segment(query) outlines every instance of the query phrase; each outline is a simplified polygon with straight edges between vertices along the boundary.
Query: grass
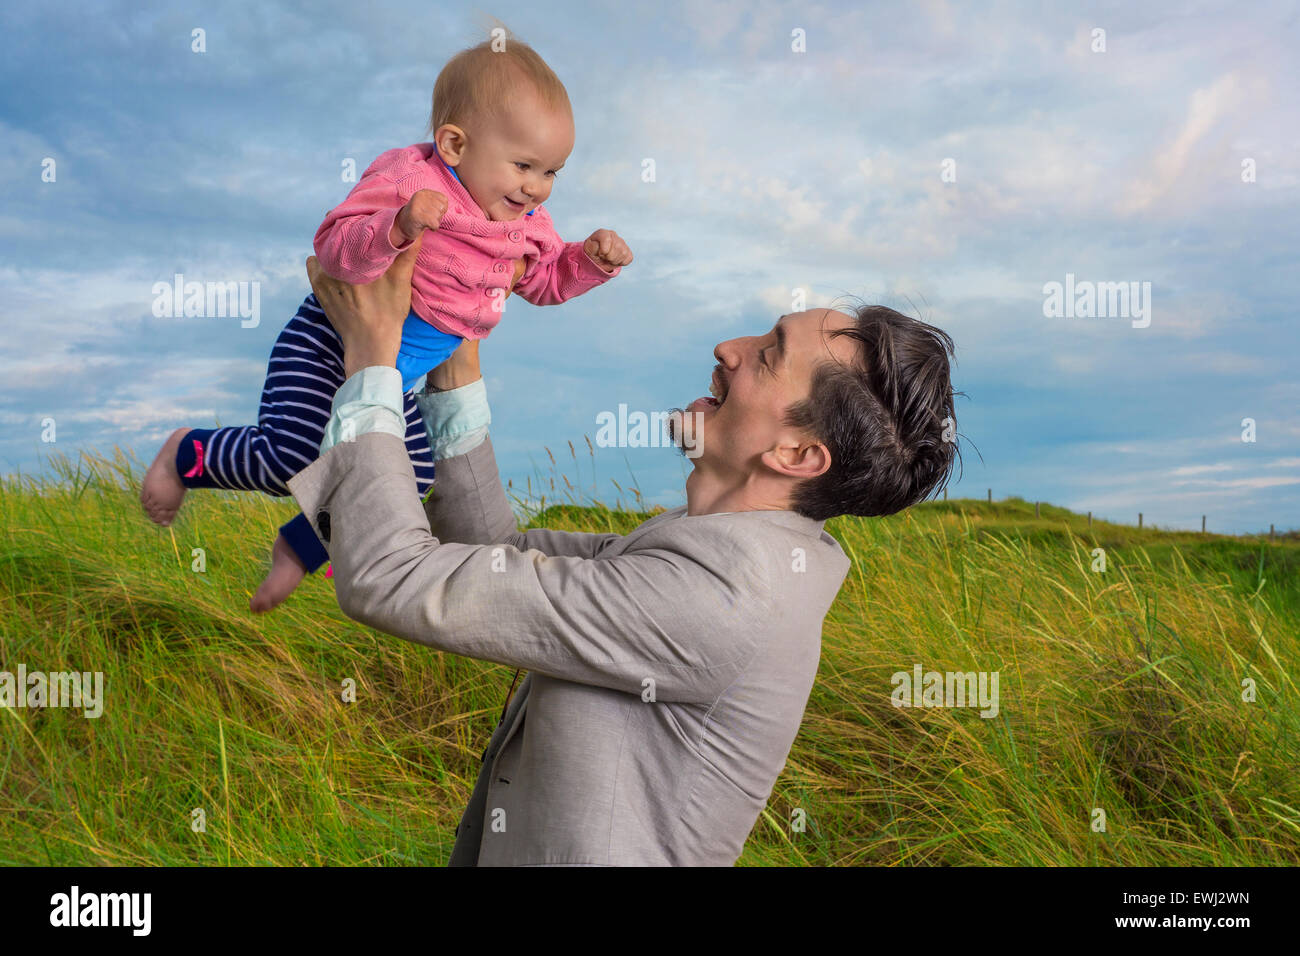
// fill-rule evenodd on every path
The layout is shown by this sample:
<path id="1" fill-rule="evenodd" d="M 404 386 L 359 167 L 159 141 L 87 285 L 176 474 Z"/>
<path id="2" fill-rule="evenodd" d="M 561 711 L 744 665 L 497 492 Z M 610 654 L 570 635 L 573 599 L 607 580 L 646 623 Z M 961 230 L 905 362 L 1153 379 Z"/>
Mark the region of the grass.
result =
<path id="1" fill-rule="evenodd" d="M 821 670 L 788 763 L 746 845 L 741 865 L 1279 865 L 1300 863 L 1300 725 L 1296 676 L 1300 609 L 1300 540 L 1203 535 L 1106 524 L 1057 508 L 1014 500 L 929 502 L 887 519 L 838 518 L 825 525 L 853 560 L 849 576 L 825 623 Z M 117 449 L 112 457 L 55 458 L 56 480 L 6 479 L 0 486 L 0 669 L 103 671 L 107 702 L 99 720 L 65 709 L 0 709 L 0 862 L 12 864 L 200 865 L 443 864 L 514 671 L 409 645 L 347 620 L 336 607 L 331 580 L 314 574 L 282 608 L 261 617 L 247 611 L 279 524 L 295 513 L 292 500 L 229 492 L 192 494 L 170 530 L 151 526 L 137 504 L 140 466 Z M 531 526 L 627 532 L 647 516 L 639 490 L 611 507 L 581 497 L 551 457 L 552 475 L 521 491 Z M 890 705 L 891 675 L 918 664 L 935 671 L 998 671 L 1000 712 L 989 720 L 973 709 L 901 709 Z M 345 679 L 355 680 L 355 704 L 341 699 Z M 1093 571 L 1097 548 L 1105 550 L 1105 572 Z M 1091 826 L 1097 809 L 1105 812 L 1104 833 Z M 1247 678 L 1256 699 L 1242 701 Z"/>

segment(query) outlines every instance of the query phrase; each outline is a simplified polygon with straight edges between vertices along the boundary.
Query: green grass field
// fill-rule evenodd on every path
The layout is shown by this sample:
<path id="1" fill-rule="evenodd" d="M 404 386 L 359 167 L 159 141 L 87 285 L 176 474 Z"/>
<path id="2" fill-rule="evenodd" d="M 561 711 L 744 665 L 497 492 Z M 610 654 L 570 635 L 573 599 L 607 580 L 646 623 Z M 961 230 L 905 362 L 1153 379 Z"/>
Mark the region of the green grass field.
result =
<path id="1" fill-rule="evenodd" d="M 741 865 L 1271 865 L 1300 863 L 1300 646 L 1300 540 L 1173 533 L 1093 522 L 1063 509 L 1015 500 L 929 502 L 887 519 L 838 518 L 826 523 L 854 564 L 826 623 L 820 674 L 789 761 L 747 843 Z M 0 862 L 12 864 L 203 865 L 444 864 L 513 670 L 447 655 L 374 632 L 343 617 L 323 572 L 313 576 L 279 609 L 261 617 L 247 611 L 278 526 L 296 511 L 292 499 L 226 492 L 193 493 L 170 530 L 152 526 L 137 503 L 141 465 L 118 452 L 111 458 L 54 459 L 60 478 L 40 483 L 7 479 L 0 490 L 0 670 L 103 671 L 107 701 L 98 720 L 66 709 L 0 709 Z M 892 706 L 890 676 L 918 664 L 937 671 L 999 671 L 1000 711 L 990 720 L 973 709 L 903 709 Z M 561 474 L 560 496 L 531 515 L 531 525 L 586 531 L 628 531 L 646 517 L 635 507 L 586 506 Z M 356 680 L 356 703 L 340 699 L 345 677 Z M 206 571 L 192 571 L 193 548 L 205 549 Z M 1091 571 L 1096 547 L 1105 550 L 1106 572 Z M 1105 832 L 1092 830 L 1094 808 L 1105 812 Z M 1243 702 L 1244 679 L 1254 681 L 1256 699 Z M 205 814 L 204 832 L 192 828 L 196 807 Z"/>

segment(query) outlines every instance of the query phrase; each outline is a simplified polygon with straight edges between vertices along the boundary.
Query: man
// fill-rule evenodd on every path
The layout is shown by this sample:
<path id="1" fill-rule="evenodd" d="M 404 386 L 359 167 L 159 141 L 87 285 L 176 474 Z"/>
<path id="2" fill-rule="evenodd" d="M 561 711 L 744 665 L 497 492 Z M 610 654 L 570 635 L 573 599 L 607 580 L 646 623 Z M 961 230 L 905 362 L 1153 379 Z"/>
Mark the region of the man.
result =
<path id="1" fill-rule="evenodd" d="M 822 624 L 850 565 L 822 524 L 834 514 L 889 514 L 922 499 L 948 477 L 953 455 L 947 335 L 890 310 L 867 309 L 854 316 L 822 309 L 784 316 L 766 335 L 728 340 L 715 349 L 714 397 L 692 401 L 675 438 L 697 450 L 686 486 L 687 505 L 655 516 L 627 535 L 517 530 L 498 475 L 476 352 L 464 347 L 429 377 L 433 390 L 420 396 L 437 462 L 435 487 L 422 508 L 403 440 L 401 382 L 395 366 L 415 246 L 380 281 L 355 288 L 328 278 L 311 258 L 307 266 L 318 300 L 344 344 L 346 382 L 338 389 L 321 456 L 287 483 L 330 554 L 340 608 L 351 618 L 408 641 L 529 670 L 491 739 L 450 859 L 450 865 L 733 865 L 790 752 L 818 666 Z"/>

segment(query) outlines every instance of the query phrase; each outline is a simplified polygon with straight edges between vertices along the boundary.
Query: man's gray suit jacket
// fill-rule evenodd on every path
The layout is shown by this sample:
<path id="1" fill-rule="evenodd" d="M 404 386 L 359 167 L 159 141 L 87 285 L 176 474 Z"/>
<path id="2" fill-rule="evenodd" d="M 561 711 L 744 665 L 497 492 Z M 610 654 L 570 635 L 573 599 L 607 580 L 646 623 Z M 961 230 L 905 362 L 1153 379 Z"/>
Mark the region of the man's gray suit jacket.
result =
<path id="1" fill-rule="evenodd" d="M 437 649 L 529 671 L 492 736 L 448 865 L 733 865 L 770 794 L 798 731 L 819 663 L 822 623 L 847 573 L 850 561 L 822 523 L 784 509 L 689 515 L 683 507 L 657 514 L 626 535 L 535 530 L 520 533 L 502 486 L 490 437 L 467 452 L 438 462 L 434 489 L 422 507 L 404 440 L 381 431 L 336 444 L 287 484 L 328 550 L 340 609 L 359 623 Z"/>

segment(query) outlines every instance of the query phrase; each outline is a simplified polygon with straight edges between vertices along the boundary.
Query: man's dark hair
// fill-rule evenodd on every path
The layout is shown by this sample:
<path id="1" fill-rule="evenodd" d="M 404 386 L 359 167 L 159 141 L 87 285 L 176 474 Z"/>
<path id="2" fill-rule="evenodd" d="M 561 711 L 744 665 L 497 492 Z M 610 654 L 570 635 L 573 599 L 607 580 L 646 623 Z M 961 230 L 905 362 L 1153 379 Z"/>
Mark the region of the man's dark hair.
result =
<path id="1" fill-rule="evenodd" d="M 879 304 L 856 308 L 855 325 L 826 332 L 831 336 L 848 335 L 859 342 L 858 362 L 851 367 L 827 359 L 816 368 L 809 397 L 787 408 L 784 424 L 803 430 L 829 447 L 832 463 L 825 473 L 799 483 L 792 494 L 792 511 L 819 521 L 839 515 L 884 516 L 898 512 L 941 490 L 950 476 L 957 452 L 953 396 L 950 378 L 949 356 L 953 354 L 953 341 L 944 331 Z"/>

